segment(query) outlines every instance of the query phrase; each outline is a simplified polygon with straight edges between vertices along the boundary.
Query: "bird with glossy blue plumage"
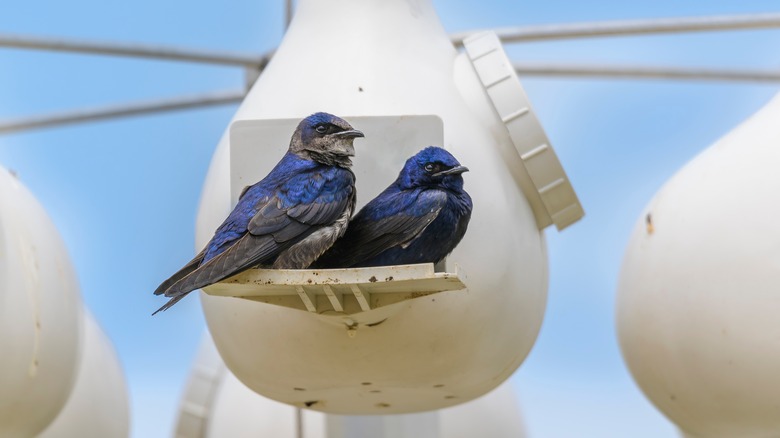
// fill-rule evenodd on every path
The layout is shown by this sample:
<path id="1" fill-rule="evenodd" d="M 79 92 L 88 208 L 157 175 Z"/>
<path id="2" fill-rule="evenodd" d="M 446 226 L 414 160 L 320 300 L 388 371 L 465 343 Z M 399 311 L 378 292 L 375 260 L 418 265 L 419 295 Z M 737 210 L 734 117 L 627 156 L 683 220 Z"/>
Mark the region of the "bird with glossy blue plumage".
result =
<path id="1" fill-rule="evenodd" d="M 442 148 L 430 146 L 408 159 L 394 182 L 360 210 L 350 222 L 344 236 L 340 239 L 313 264 L 318 268 L 339 268 L 380 266 L 440 262 L 456 247 L 465 234 L 471 215 L 473 204 L 471 198 L 465 190 L 462 173 L 468 171 L 454 156 Z"/>
<path id="2" fill-rule="evenodd" d="M 196 257 L 157 288 L 154 295 L 164 295 L 171 299 L 154 313 L 167 309 L 192 291 L 222 280 L 252 267 L 261 266 L 282 269 L 305 269 L 336 241 L 343 233 L 355 207 L 356 193 L 350 157 L 354 156 L 353 139 L 365 136 L 341 118 L 325 113 L 316 113 L 302 120 L 294 131 L 287 153 L 265 178 L 244 190 L 236 206 L 205 247 Z"/>

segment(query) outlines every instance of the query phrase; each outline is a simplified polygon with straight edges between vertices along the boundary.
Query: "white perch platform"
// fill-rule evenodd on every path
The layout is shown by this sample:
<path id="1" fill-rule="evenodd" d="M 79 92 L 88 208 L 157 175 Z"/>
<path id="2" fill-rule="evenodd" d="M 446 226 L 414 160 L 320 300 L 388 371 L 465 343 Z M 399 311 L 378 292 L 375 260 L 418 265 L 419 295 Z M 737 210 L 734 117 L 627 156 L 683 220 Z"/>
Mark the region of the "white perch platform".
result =
<path id="1" fill-rule="evenodd" d="M 364 268 L 309 270 L 251 269 L 203 289 L 207 294 L 215 296 L 236 297 L 318 313 L 336 312 L 340 314 L 354 314 L 429 295 L 449 291 L 463 290 L 467 287 L 460 279 L 458 270 L 454 273 L 436 273 L 432 263 Z"/>

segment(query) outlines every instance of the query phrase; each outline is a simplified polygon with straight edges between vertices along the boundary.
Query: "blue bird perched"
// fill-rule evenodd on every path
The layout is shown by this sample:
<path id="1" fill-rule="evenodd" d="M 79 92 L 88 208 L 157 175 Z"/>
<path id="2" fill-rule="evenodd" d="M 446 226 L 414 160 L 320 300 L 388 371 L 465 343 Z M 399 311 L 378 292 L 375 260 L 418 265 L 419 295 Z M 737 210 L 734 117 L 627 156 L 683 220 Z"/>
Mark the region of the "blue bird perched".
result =
<path id="1" fill-rule="evenodd" d="M 466 231 L 473 205 L 470 196 L 464 190 L 462 173 L 468 171 L 447 151 L 439 147 L 429 146 L 408 159 L 395 181 L 374 199 L 361 209 L 350 222 L 344 236 L 340 239 L 313 264 L 317 268 L 339 268 L 381 266 L 432 262 L 437 263 L 444 259 L 460 242 Z"/>
<path id="2" fill-rule="evenodd" d="M 193 290 L 209 285 L 255 266 L 267 266 L 279 269 L 305 269 L 342 235 L 354 210 L 356 195 L 350 157 L 354 156 L 353 139 L 365 136 L 344 120 L 333 115 L 320 112 L 307 117 L 300 122 L 292 136 L 288 151 L 265 178 L 244 190 L 236 206 L 203 250 L 192 260 L 158 287 L 153 293 L 170 297 L 169 301 L 153 314 L 169 308 Z"/>

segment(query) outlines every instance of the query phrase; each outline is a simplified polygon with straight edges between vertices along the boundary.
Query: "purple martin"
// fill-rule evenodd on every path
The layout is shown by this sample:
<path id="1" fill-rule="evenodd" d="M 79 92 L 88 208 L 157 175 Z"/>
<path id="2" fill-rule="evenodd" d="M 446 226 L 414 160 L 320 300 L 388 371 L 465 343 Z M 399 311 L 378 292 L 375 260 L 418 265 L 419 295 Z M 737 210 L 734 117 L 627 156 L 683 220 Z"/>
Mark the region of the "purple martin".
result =
<path id="1" fill-rule="evenodd" d="M 378 266 L 440 262 L 455 248 L 465 234 L 473 207 L 471 198 L 463 189 L 464 181 L 461 173 L 468 171 L 447 151 L 438 147 L 430 146 L 408 159 L 395 181 L 380 194 L 361 209 L 350 222 L 344 236 L 340 239 L 313 264 L 317 268 L 338 268 Z"/>
<path id="2" fill-rule="evenodd" d="M 253 267 L 260 266 L 281 269 L 302 269 L 307 267 L 335 242 L 342 235 L 354 210 L 356 197 L 355 177 L 350 168 L 352 164 L 350 157 L 354 156 L 353 139 L 365 136 L 344 120 L 333 115 L 320 112 L 303 119 L 293 133 L 288 151 L 267 176 L 257 183 L 245 189 L 234 209 L 216 231 L 213 237 L 197 256 L 160 285 L 153 293 L 171 298 L 155 314 L 170 307 L 192 291 L 214 283 Z"/>

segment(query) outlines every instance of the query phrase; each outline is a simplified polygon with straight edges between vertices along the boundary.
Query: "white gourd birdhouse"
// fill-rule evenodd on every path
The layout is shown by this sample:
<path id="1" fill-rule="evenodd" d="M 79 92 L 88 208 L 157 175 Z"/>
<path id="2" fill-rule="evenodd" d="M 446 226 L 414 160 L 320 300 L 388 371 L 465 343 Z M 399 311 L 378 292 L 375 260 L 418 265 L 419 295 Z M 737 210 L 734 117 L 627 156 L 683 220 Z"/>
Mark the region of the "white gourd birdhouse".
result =
<path id="1" fill-rule="evenodd" d="M 233 123 L 217 147 L 204 186 L 197 223 L 196 247 L 200 250 L 229 213 L 243 185 L 257 182 L 282 156 L 297 121 L 319 110 L 343 117 L 367 136 L 355 141 L 358 209 L 394 180 L 407 157 L 432 144 L 444 147 L 471 171 L 464 175 L 466 189 L 474 200 L 474 211 L 465 237 L 442 266 L 422 265 L 356 270 L 281 272 L 254 270 L 209 288 L 201 296 L 207 324 L 225 364 L 244 385 L 269 399 L 334 414 L 383 414 L 417 412 L 452 406 L 486 394 L 507 379 L 524 360 L 537 336 L 545 310 L 547 287 L 547 257 L 542 229 L 551 224 L 563 228 L 583 216 L 581 207 L 495 35 L 487 32 L 470 38 L 460 53 L 448 39 L 429 0 L 339 0 L 328 2 L 301 0 L 283 42 L 235 115 Z"/>
<path id="2" fill-rule="evenodd" d="M 780 186 L 780 97 L 775 97 L 769 104 L 694 159 L 669 180 L 648 205 L 634 230 L 626 251 L 618 285 L 617 308 L 617 329 L 624 358 L 634 378 L 649 399 L 689 437 L 764 437 L 780 435 L 780 380 L 776 377 L 780 364 L 780 296 L 780 233 L 777 226 Z"/>
<path id="3" fill-rule="evenodd" d="M 66 404 L 57 417 L 37 438 L 58 438 L 67 437 L 90 438 L 127 438 L 130 434 L 130 415 L 128 391 L 121 365 L 111 342 L 89 311 L 84 311 L 84 322 L 83 346 L 75 384 Z"/>
<path id="4" fill-rule="evenodd" d="M 0 167 L 0 304 L 0 401 L 0 436 L 35 436 L 51 423 L 65 404 L 74 385 L 80 352 L 82 307 L 78 284 L 67 252 L 58 232 L 43 208 L 17 178 L 4 168 Z"/>

